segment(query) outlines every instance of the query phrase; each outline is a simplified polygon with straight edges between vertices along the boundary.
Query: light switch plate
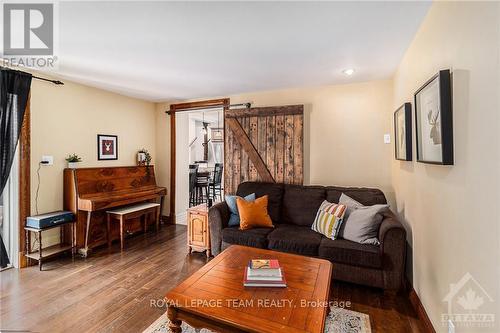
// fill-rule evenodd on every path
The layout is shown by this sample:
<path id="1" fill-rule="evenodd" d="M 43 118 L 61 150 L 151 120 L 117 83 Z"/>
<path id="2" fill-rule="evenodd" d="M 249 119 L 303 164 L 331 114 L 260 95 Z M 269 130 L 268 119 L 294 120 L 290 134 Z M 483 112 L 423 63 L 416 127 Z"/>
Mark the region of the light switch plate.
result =
<path id="1" fill-rule="evenodd" d="M 384 134 L 384 142 L 385 144 L 389 144 L 391 143 L 391 139 L 390 134 Z"/>
<path id="2" fill-rule="evenodd" d="M 53 156 L 44 155 L 41 160 L 42 162 L 46 162 L 48 163 L 42 165 L 53 165 Z"/>

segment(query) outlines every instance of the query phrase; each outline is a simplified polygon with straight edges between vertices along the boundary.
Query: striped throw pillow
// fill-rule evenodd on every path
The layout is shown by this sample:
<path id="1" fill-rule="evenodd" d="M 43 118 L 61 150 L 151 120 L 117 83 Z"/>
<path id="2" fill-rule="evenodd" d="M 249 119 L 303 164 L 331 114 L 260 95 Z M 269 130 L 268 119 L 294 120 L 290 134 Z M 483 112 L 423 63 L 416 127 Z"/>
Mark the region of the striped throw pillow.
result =
<path id="1" fill-rule="evenodd" d="M 331 239 L 336 239 L 339 233 L 340 229 L 346 209 L 346 205 L 331 203 L 325 200 L 323 202 L 318 210 L 316 217 L 312 225 L 311 229 L 317 232 L 322 234 Z"/>

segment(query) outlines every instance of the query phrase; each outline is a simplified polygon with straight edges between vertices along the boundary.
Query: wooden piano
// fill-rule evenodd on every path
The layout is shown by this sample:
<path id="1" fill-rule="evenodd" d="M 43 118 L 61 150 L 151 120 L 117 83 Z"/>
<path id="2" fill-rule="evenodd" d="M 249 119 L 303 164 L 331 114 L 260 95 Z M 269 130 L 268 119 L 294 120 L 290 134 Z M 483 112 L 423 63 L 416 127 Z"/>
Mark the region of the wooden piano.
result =
<path id="1" fill-rule="evenodd" d="M 76 241 L 79 252 L 86 257 L 89 250 L 107 242 L 106 219 L 106 209 L 141 202 L 152 201 L 159 201 L 163 209 L 163 199 L 167 192 L 166 188 L 157 186 L 153 166 L 132 166 L 130 167 L 108 167 L 69 169 L 64 169 L 64 209 L 72 211 L 76 216 L 77 221 L 76 230 Z M 138 219 L 127 224 L 127 232 L 131 233 L 142 229 Z M 111 228 L 111 239 L 119 238 L 118 228 Z M 153 224 L 155 219 L 149 219 Z"/>

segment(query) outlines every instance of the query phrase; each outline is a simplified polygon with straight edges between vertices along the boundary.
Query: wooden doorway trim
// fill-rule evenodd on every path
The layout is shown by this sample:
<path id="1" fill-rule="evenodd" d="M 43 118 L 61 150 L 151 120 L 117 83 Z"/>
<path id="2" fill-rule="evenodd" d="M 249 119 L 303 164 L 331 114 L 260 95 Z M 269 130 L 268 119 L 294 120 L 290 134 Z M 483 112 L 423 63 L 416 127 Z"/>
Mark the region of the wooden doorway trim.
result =
<path id="1" fill-rule="evenodd" d="M 31 170 L 30 166 L 31 146 L 31 109 L 30 105 L 31 99 L 31 95 L 29 95 L 19 140 L 19 221 L 19 267 L 22 268 L 29 266 L 30 262 L 25 255 L 26 243 L 29 245 L 30 239 L 26 236 L 26 232 L 24 228 L 25 224 L 26 218 L 31 215 Z"/>
<path id="2" fill-rule="evenodd" d="M 175 224 L 175 196 L 176 184 L 175 180 L 176 176 L 176 133 L 175 116 L 177 112 L 190 111 L 189 109 L 215 107 L 219 106 L 223 107 L 224 113 L 229 109 L 230 102 L 230 98 L 222 98 L 220 99 L 216 99 L 192 102 L 173 104 L 170 105 L 169 113 L 170 117 L 170 129 L 171 135 L 170 139 L 171 143 L 170 166 L 170 215 L 170 222 Z"/>

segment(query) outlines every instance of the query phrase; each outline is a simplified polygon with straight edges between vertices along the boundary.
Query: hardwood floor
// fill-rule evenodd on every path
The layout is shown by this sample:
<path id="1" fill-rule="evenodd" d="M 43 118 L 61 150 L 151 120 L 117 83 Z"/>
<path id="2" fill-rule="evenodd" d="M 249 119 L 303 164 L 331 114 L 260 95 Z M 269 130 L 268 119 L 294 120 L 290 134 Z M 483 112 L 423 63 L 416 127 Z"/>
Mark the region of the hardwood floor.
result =
<path id="1" fill-rule="evenodd" d="M 134 236 L 125 241 L 125 250 L 121 254 L 119 250 L 119 243 L 114 243 L 110 252 L 105 248 L 94 251 L 88 259 L 77 258 L 73 261 L 69 258 L 63 258 L 44 264 L 44 271 L 40 272 L 36 266 L 20 270 L 12 269 L 0 273 L 0 331 L 67 332 L 141 332 L 159 317 L 165 310 L 161 303 L 162 298 L 168 291 L 206 263 L 206 255 L 199 253 L 188 255 L 186 243 L 186 227 L 178 225 L 163 226 L 160 232 Z M 417 318 L 407 297 L 399 296 L 387 296 L 380 290 L 334 281 L 331 296 L 334 301 L 352 302 L 350 309 L 369 314 L 373 332 L 423 332 L 423 325 Z"/>

